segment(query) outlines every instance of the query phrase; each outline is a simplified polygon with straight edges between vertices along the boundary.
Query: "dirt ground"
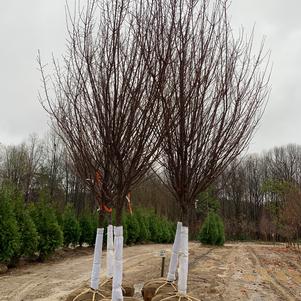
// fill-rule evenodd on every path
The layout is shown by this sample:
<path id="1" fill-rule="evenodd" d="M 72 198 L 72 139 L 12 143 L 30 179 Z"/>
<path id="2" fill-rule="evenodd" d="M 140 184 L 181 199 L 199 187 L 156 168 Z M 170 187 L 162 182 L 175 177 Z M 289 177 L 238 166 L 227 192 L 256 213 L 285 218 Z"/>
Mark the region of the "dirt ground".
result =
<path id="1" fill-rule="evenodd" d="M 263 300 L 301 300 L 301 259 L 300 254 L 283 246 L 262 245 L 249 243 L 228 244 L 221 248 L 202 247 L 199 243 L 190 243 L 189 292 L 191 296 L 197 297 L 201 300 L 252 300 L 256 301 Z M 63 300 L 70 292 L 89 281 L 92 258 L 92 250 L 88 250 L 76 256 L 57 261 L 31 265 L 12 270 L 7 274 L 0 276 L 0 301 L 56 301 Z M 144 281 L 160 276 L 160 268 L 161 260 L 158 256 L 159 250 L 163 249 L 167 250 L 166 270 L 168 265 L 171 245 L 143 245 L 124 248 L 124 278 L 132 280 L 138 293 Z"/>

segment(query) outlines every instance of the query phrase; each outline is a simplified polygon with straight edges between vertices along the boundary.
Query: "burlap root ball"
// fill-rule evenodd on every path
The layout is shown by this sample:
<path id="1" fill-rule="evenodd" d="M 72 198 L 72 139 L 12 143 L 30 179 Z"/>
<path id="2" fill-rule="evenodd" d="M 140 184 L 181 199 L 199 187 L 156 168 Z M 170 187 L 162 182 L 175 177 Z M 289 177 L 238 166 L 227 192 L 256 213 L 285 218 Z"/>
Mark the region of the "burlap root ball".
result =
<path id="1" fill-rule="evenodd" d="M 164 278 L 159 278 L 157 279 L 153 279 L 146 282 L 143 287 L 141 292 L 144 299 L 144 301 L 151 301 L 154 296 L 158 294 L 169 293 L 173 293 L 177 291 L 177 287 L 175 283 L 169 282 Z"/>
<path id="2" fill-rule="evenodd" d="M 200 300 L 193 297 L 187 295 L 185 296 L 181 295 L 177 293 L 166 293 L 164 294 L 159 294 L 153 297 L 152 301 L 200 301 Z"/>
<path id="3" fill-rule="evenodd" d="M 134 297 L 123 297 L 123 301 L 138 301 L 140 300 Z M 104 299 L 101 300 L 103 301 L 112 301 L 112 299 L 108 298 Z"/>
<path id="4" fill-rule="evenodd" d="M 103 289 L 98 290 L 94 295 L 94 291 L 87 286 L 85 286 L 78 289 L 77 289 L 67 296 L 66 301 L 92 301 L 93 299 L 93 294 L 94 296 L 94 301 L 97 301 L 102 300 L 105 298 L 111 297 L 111 292 Z"/>
<path id="5" fill-rule="evenodd" d="M 123 296 L 127 297 L 131 297 L 134 296 L 135 288 L 134 290 L 134 285 L 128 281 L 127 280 L 123 280 L 122 285 Z M 106 280 L 100 284 L 99 288 L 108 291 L 112 291 L 112 278 Z"/>

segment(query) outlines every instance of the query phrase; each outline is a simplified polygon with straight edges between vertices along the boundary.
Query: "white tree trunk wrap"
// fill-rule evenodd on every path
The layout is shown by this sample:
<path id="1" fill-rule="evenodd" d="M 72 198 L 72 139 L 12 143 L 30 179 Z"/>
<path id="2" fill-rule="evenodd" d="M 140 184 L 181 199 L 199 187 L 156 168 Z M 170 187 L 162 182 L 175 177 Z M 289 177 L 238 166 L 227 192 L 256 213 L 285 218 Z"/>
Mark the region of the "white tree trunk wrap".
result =
<path id="1" fill-rule="evenodd" d="M 178 292 L 181 294 L 185 295 L 187 292 L 187 288 L 188 268 L 188 227 L 186 227 L 182 226 L 181 237 L 181 247 L 179 255 L 179 269 L 178 288 Z"/>
<path id="2" fill-rule="evenodd" d="M 98 228 L 97 231 L 95 246 L 94 251 L 94 256 L 92 269 L 91 278 L 91 288 L 95 290 L 99 288 L 98 287 L 100 281 L 101 261 L 102 253 L 103 241 L 103 237 L 104 229 L 102 228 Z"/>
<path id="3" fill-rule="evenodd" d="M 113 226 L 111 225 L 110 224 L 107 228 L 107 258 L 106 256 L 107 264 L 107 276 L 108 278 L 112 278 L 113 277 L 114 261 L 114 251 L 113 232 Z"/>
<path id="4" fill-rule="evenodd" d="M 174 242 L 169 266 L 169 270 L 167 276 L 167 281 L 174 281 L 176 278 L 176 273 L 178 261 L 178 257 L 181 243 L 181 233 L 182 223 L 178 221 L 177 226 L 176 233 Z"/>
<path id="5" fill-rule="evenodd" d="M 112 301 L 123 301 L 123 297 L 121 285 L 122 284 L 123 262 L 123 228 L 124 227 L 120 226 L 114 228 L 114 232 L 115 236 L 114 241 L 114 266 L 112 290 Z"/>

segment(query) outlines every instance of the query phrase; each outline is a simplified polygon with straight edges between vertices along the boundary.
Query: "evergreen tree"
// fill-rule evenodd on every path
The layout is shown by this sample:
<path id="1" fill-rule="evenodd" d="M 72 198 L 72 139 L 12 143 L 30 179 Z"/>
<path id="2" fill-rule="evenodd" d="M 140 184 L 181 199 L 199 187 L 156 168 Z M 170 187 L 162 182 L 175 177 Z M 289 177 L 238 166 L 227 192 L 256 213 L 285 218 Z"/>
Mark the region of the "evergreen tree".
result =
<path id="1" fill-rule="evenodd" d="M 75 215 L 74 210 L 71 205 L 67 205 L 64 211 L 63 218 L 63 225 L 64 245 L 68 247 L 71 243 L 74 247 L 78 244 L 80 237 L 80 226 L 78 221 Z"/>
<path id="2" fill-rule="evenodd" d="M 148 216 L 149 230 L 151 235 L 150 236 L 150 240 L 153 242 L 160 242 L 160 241 L 162 234 L 162 230 L 160 227 L 159 219 L 158 218 L 155 214 L 154 212 L 150 212 L 150 213 Z"/>
<path id="3" fill-rule="evenodd" d="M 16 193 L 15 198 L 14 204 L 16 217 L 18 225 L 20 236 L 20 248 L 14 257 L 15 263 L 22 255 L 31 256 L 36 252 L 37 252 L 38 248 L 39 236 L 35 225 L 30 215 L 28 210 L 25 206 L 22 198 L 20 194 Z"/>
<path id="4" fill-rule="evenodd" d="M 135 214 L 130 215 L 129 213 L 126 217 L 126 222 L 125 220 L 127 232 L 127 243 L 130 244 L 134 244 L 137 240 L 139 236 L 140 230 L 139 223 L 137 219 Z"/>
<path id="5" fill-rule="evenodd" d="M 224 225 L 222 220 L 220 216 L 216 214 L 215 213 L 215 217 L 218 231 L 218 236 L 216 241 L 216 245 L 220 245 L 220 246 L 224 245 L 225 240 Z"/>
<path id="6" fill-rule="evenodd" d="M 167 243 L 169 242 L 170 234 L 168 221 L 164 218 L 160 217 L 162 218 L 159 218 L 159 225 L 161 229 L 161 234 L 160 241 L 158 242 L 163 243 Z"/>
<path id="7" fill-rule="evenodd" d="M 11 259 L 15 254 L 19 252 L 20 248 L 20 236 L 16 218 L 13 208 L 12 199 L 12 194 L 9 188 L 3 187 L 0 191 L 0 262 L 9 263 Z"/>
<path id="8" fill-rule="evenodd" d="M 88 216 L 87 214 L 83 214 L 85 215 L 82 215 L 79 221 L 80 229 L 80 234 L 79 243 L 82 247 L 83 242 L 91 246 L 92 245 L 93 245 L 95 239 L 94 234 L 93 223 L 91 219 L 91 216 Z"/>
<path id="9" fill-rule="evenodd" d="M 140 242 L 145 242 L 149 240 L 150 240 L 149 222 L 148 221 L 146 213 L 140 209 L 136 209 L 135 213 L 137 220 L 139 224 L 139 228 L 140 230 L 138 240 Z"/>
<path id="10" fill-rule="evenodd" d="M 221 223 L 222 223 L 219 216 L 215 213 L 211 212 L 210 211 L 204 222 L 201 228 L 199 235 L 199 239 L 202 243 L 207 244 L 214 245 L 218 244 L 219 245 L 223 244 L 224 238 L 223 227 L 221 227 Z"/>
<path id="11" fill-rule="evenodd" d="M 204 218 L 211 212 L 217 213 L 220 209 L 220 205 L 219 201 L 216 197 L 213 187 L 211 186 L 205 191 L 200 193 L 197 198 L 197 202 L 196 204 L 197 206 L 196 211 Z"/>
<path id="12" fill-rule="evenodd" d="M 63 233 L 58 223 L 54 210 L 50 206 L 46 204 L 44 200 L 42 200 L 38 203 L 31 207 L 31 215 L 36 226 L 39 236 L 39 242 L 38 246 L 39 254 L 40 259 L 43 260 L 53 253 L 55 250 L 57 248 L 63 244 Z"/>
<path id="13" fill-rule="evenodd" d="M 20 252 L 22 255 L 31 256 L 38 250 L 39 237 L 38 232 L 34 223 L 27 209 L 25 209 L 22 214 L 19 215 L 18 221 L 20 229 L 21 237 L 21 252 Z"/>

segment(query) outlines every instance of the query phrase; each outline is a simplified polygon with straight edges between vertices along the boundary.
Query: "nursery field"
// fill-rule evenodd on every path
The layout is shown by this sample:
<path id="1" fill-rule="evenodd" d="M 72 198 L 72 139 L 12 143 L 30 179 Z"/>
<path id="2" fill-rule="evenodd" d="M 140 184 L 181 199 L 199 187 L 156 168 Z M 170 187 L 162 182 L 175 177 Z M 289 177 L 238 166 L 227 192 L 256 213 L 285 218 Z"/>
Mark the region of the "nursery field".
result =
<path id="1" fill-rule="evenodd" d="M 281 245 L 266 245 L 247 243 L 227 244 L 223 247 L 208 247 L 202 246 L 198 243 L 190 243 L 189 278 L 188 286 L 191 296 L 197 297 L 202 300 L 301 300 L 301 265 L 300 254 Z M 68 258 L 24 267 L 12 270 L 7 274 L 0 276 L 0 301 L 6 301 L 56 301 L 63 300 L 74 289 L 88 282 L 92 261 L 92 249 L 81 250 L 76 256 L 73 252 Z M 124 248 L 124 277 L 134 282 L 137 292 L 137 296 L 144 281 L 160 276 L 160 266 L 161 260 L 158 254 L 161 249 L 167 250 L 166 270 L 168 262 L 170 245 L 151 244 Z"/>

